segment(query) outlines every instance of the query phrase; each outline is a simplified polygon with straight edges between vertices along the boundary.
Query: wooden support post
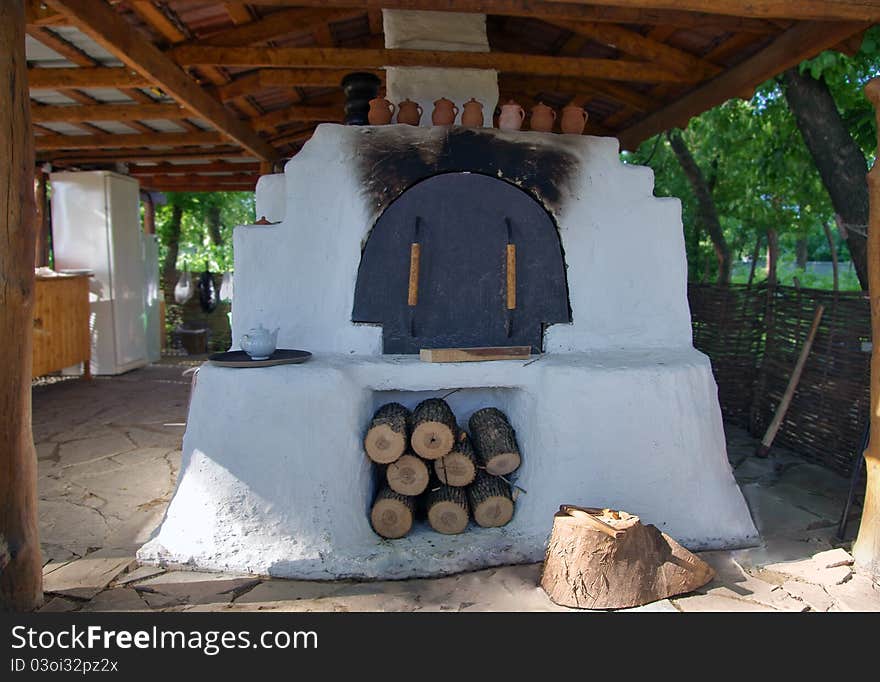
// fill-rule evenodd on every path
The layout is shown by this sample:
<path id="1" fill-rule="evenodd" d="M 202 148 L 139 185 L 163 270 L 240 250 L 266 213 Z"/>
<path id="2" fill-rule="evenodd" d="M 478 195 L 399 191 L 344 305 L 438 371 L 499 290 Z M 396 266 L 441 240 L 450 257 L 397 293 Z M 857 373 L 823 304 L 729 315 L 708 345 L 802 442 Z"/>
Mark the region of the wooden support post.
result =
<path id="1" fill-rule="evenodd" d="M 864 454 L 867 472 L 866 491 L 859 532 L 853 547 L 853 555 L 857 566 L 876 577 L 880 576 L 880 162 L 876 162 L 868 175 L 870 209 L 867 244 L 867 258 L 873 346 L 870 369 L 870 437 L 868 446 Z M 869 82 L 865 89 L 866 95 L 874 106 L 880 132 L 880 79 L 876 78 Z"/>
<path id="2" fill-rule="evenodd" d="M 36 457 L 31 428 L 32 313 L 34 297 L 34 154 L 25 52 L 25 0 L 4 0 L 0 5 L 0 92 L 5 93 L 0 103 L 0 141 L 5 151 L 5 160 L 0 166 L 0 330 L 5 341 L 6 358 L 0 365 L 0 523 L 0 609 L 24 611 L 38 607 L 42 601 L 42 566 L 37 519 Z"/>
<path id="3" fill-rule="evenodd" d="M 143 229 L 145 234 L 151 235 L 155 235 L 155 205 L 150 192 L 145 191 L 141 191 L 140 196 L 144 206 L 144 212 Z"/>
<path id="4" fill-rule="evenodd" d="M 48 182 L 48 175 L 42 169 L 38 169 L 35 183 L 35 218 L 36 234 L 34 260 L 35 267 L 49 266 L 49 223 L 50 219 L 47 188 Z"/>

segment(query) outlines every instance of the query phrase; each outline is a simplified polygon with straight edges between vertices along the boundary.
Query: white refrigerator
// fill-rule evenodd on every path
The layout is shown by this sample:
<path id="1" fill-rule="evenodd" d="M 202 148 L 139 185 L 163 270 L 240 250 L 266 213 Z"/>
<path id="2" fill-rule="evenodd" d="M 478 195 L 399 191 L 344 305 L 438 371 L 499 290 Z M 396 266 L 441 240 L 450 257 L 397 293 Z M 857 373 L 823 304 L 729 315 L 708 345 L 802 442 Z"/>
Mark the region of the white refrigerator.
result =
<path id="1" fill-rule="evenodd" d="M 147 330 L 150 325 L 145 305 L 149 284 L 147 276 L 145 245 L 139 218 L 139 183 L 134 178 L 106 171 L 62 172 L 51 174 L 52 233 L 56 270 L 90 270 L 95 274 L 90 282 L 91 370 L 93 374 L 119 374 L 148 364 Z"/>

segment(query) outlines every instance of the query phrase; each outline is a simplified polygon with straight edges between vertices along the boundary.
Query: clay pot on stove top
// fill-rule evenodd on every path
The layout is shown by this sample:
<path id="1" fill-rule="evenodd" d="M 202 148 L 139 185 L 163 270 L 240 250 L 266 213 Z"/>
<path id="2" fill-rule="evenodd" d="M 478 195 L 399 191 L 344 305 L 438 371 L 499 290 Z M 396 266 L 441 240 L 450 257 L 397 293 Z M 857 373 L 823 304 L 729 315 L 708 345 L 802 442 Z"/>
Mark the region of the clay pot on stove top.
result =
<path id="1" fill-rule="evenodd" d="M 432 122 L 434 126 L 439 126 L 452 125 L 459 111 L 458 108 L 452 101 L 445 98 L 440 98 L 434 102 L 434 109 L 432 113 Z"/>
<path id="2" fill-rule="evenodd" d="M 397 123 L 418 126 L 423 112 L 422 108 L 419 104 L 408 99 L 398 104 Z"/>
<path id="3" fill-rule="evenodd" d="M 563 133 L 572 134 L 582 134 L 588 119 L 588 114 L 582 107 L 572 104 L 562 108 L 562 116 L 560 126 Z"/>
<path id="4" fill-rule="evenodd" d="M 550 107 L 540 102 L 531 109 L 530 129 L 534 131 L 545 132 L 551 132 L 557 116 L 555 111 Z"/>
<path id="5" fill-rule="evenodd" d="M 499 128 L 503 130 L 514 131 L 520 129 L 526 115 L 522 107 L 513 100 L 509 100 L 509 102 L 501 106 L 501 112 L 499 118 Z"/>
<path id="6" fill-rule="evenodd" d="M 472 98 L 463 105 L 463 109 L 461 117 L 461 125 L 469 127 L 483 127 L 484 123 L 483 110 L 483 105 L 474 98 Z"/>
<path id="7" fill-rule="evenodd" d="M 395 105 L 386 99 L 381 97 L 377 97 L 369 101 L 370 108 L 368 114 L 368 120 L 371 125 L 386 125 L 390 123 L 395 109 Z"/>

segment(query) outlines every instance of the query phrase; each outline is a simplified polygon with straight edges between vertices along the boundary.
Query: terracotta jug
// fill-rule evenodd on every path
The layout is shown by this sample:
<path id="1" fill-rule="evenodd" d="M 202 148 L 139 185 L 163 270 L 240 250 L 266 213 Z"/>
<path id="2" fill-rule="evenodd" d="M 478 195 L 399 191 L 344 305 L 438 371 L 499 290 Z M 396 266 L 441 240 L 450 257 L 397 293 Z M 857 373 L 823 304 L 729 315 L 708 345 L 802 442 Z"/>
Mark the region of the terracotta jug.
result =
<path id="1" fill-rule="evenodd" d="M 540 102 L 532 108 L 531 112 L 530 129 L 534 131 L 545 132 L 551 132 L 556 118 L 556 112 L 550 107 Z"/>
<path id="2" fill-rule="evenodd" d="M 582 107 L 572 104 L 562 108 L 561 129 L 563 133 L 574 134 L 582 134 L 588 119 L 588 114 Z"/>
<path id="3" fill-rule="evenodd" d="M 464 104 L 461 119 L 461 125 L 469 127 L 483 127 L 484 122 L 483 111 L 483 105 L 472 97 L 469 101 Z"/>
<path id="4" fill-rule="evenodd" d="M 525 112 L 521 106 L 512 99 L 508 103 L 501 106 L 501 112 L 499 118 L 499 128 L 503 130 L 519 130 L 526 116 Z"/>
<path id="5" fill-rule="evenodd" d="M 415 126 L 419 125 L 423 110 L 419 104 L 408 99 L 398 104 L 397 122 L 401 124 L 406 124 Z"/>
<path id="6" fill-rule="evenodd" d="M 384 98 L 377 97 L 369 101 L 370 107 L 368 114 L 368 120 L 371 125 L 386 125 L 390 123 L 395 109 L 395 105 Z"/>
<path id="7" fill-rule="evenodd" d="M 454 123 L 456 117 L 459 111 L 457 106 L 451 101 L 445 98 L 441 98 L 433 102 L 435 106 L 432 115 L 432 123 L 436 126 L 450 125 Z"/>

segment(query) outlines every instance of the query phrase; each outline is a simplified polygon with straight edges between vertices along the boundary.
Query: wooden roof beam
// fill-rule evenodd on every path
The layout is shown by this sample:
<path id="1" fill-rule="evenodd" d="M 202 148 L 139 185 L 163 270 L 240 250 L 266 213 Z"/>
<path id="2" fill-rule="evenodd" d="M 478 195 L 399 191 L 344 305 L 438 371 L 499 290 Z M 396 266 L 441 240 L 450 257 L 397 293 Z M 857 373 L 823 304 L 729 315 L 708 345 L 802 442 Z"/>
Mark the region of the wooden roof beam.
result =
<path id="1" fill-rule="evenodd" d="M 734 97 L 740 96 L 785 70 L 865 29 L 866 24 L 849 22 L 835 23 L 803 22 L 788 30 L 759 52 L 676 100 L 664 108 L 649 115 L 619 134 L 622 149 L 634 149 L 645 139 L 674 127 L 685 127 L 691 118 Z"/>
<path id="2" fill-rule="evenodd" d="M 650 0 L 634 2 L 628 7 L 615 6 L 611 3 L 591 4 L 536 0 L 248 0 L 251 5 L 283 7 L 289 6 L 333 8 L 359 8 L 376 11 L 383 9 L 426 10 L 480 13 L 494 15 L 533 18 L 547 18 L 574 21 L 594 21 L 627 24 L 673 25 L 682 28 L 699 28 L 728 31 L 744 31 L 760 33 L 775 33 L 779 27 L 773 22 L 768 20 L 706 12 L 683 11 L 679 9 L 657 9 Z M 728 0 L 718 0 L 717 5 L 725 4 Z M 716 5 L 713 0 L 707 0 L 706 4 Z M 793 0 L 787 4 L 796 5 L 797 1 Z"/>
<path id="3" fill-rule="evenodd" d="M 212 34 L 190 44 L 217 46 L 256 45 L 293 33 L 307 33 L 333 22 L 356 17 L 365 14 L 364 10 L 355 9 L 341 10 L 325 10 L 305 8 L 297 8 L 277 12 L 261 19 Z"/>
<path id="4" fill-rule="evenodd" d="M 351 71 L 347 69 L 259 69 L 240 76 L 228 83 L 216 87 L 216 92 L 221 101 L 226 101 L 274 87 L 284 88 L 291 87 L 340 87 L 341 79 Z M 379 77 L 384 83 L 385 71 L 373 69 L 365 69 Z"/>
<path id="5" fill-rule="evenodd" d="M 880 3 L 876 0 L 601 0 L 603 5 L 620 8 L 646 8 L 707 13 L 752 18 L 827 21 L 854 21 L 875 22 L 880 20 Z M 560 2 L 581 4 L 582 0 L 556 0 Z"/>
<path id="6" fill-rule="evenodd" d="M 228 146 L 216 146 L 207 148 L 145 149 L 141 148 L 133 149 L 43 150 L 37 152 L 37 161 L 41 163 L 47 161 L 66 165 L 110 163 L 118 161 L 131 163 L 161 161 L 173 161 L 210 160 L 247 157 L 251 156 L 238 147 Z"/>
<path id="7" fill-rule="evenodd" d="M 179 120 L 191 115 L 188 111 L 175 104 L 99 104 L 82 106 L 52 105 L 40 105 L 32 106 L 31 111 L 32 120 L 41 123 L 61 122 L 114 121 L 127 122 L 148 119 L 156 119 Z"/>
<path id="8" fill-rule="evenodd" d="M 28 70 L 29 88 L 34 89 L 50 89 L 57 90 L 91 88 L 128 88 L 147 87 L 151 86 L 151 81 L 142 75 L 125 68 L 92 67 L 88 68 L 45 68 L 33 67 Z"/>
<path id="9" fill-rule="evenodd" d="M 273 130 L 288 123 L 301 122 L 343 122 L 343 106 L 291 105 L 252 120 L 254 127 L 258 130 Z"/>
<path id="10" fill-rule="evenodd" d="M 168 163 L 149 165 L 134 165 L 129 168 L 130 175 L 153 175 L 160 174 L 165 175 L 199 173 L 223 173 L 246 172 L 260 172 L 260 163 L 209 162 L 205 163 L 172 164 Z"/>
<path id="11" fill-rule="evenodd" d="M 166 93 L 191 110 L 194 115 L 207 121 L 219 131 L 262 159 L 275 160 L 278 153 L 256 133 L 204 90 L 155 46 L 146 39 L 108 4 L 91 0 L 44 0 L 51 6 L 67 15 L 75 25 L 126 64 L 146 77 L 154 80 Z"/>
<path id="12" fill-rule="evenodd" d="M 699 74 L 701 80 L 717 75 L 722 71 L 720 67 L 698 57 L 615 24 L 591 22 L 566 22 L 550 21 L 553 25 L 568 30 L 602 44 L 613 47 L 628 55 L 649 61 L 669 69 L 685 74 L 695 72 Z"/>
<path id="13" fill-rule="evenodd" d="M 500 75 L 499 80 L 499 88 L 505 93 L 559 92 L 564 94 L 600 96 L 625 105 L 640 112 L 647 112 L 656 108 L 658 103 L 651 98 L 634 91 L 618 85 L 602 81 L 593 81 L 589 79 L 567 78 L 552 78 L 506 75 Z"/>
<path id="14" fill-rule="evenodd" d="M 189 133 L 114 134 L 76 135 L 44 135 L 36 139 L 36 149 L 41 150 L 82 149 L 98 150 L 116 148 L 159 147 L 166 147 L 173 148 L 200 145 L 216 145 L 223 142 L 223 137 L 219 133 L 211 132 Z"/>
<path id="15" fill-rule="evenodd" d="M 421 50 L 322 48 L 211 47 L 197 46 L 181 46 L 170 51 L 171 56 L 182 66 L 207 64 L 242 67 L 317 68 L 355 69 L 380 68 L 387 66 L 493 69 L 501 72 L 551 76 L 564 76 L 654 83 L 661 82 L 696 82 L 700 74 L 680 74 L 650 63 L 603 59 L 564 57 L 498 52 L 456 52 Z"/>

